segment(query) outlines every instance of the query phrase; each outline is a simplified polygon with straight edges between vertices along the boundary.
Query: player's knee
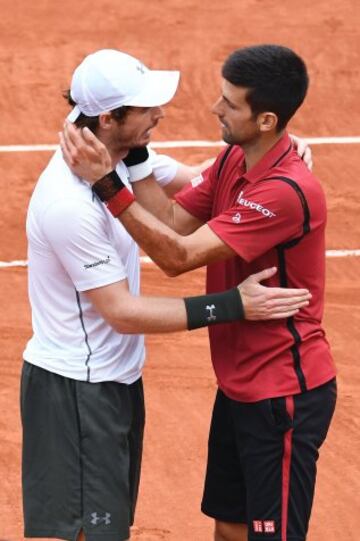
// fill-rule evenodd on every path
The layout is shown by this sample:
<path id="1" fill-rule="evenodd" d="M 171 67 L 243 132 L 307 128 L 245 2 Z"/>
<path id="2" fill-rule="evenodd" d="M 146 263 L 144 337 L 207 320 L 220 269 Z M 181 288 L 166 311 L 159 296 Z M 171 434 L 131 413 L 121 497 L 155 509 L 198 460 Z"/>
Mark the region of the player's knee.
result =
<path id="1" fill-rule="evenodd" d="M 77 536 L 77 541 L 86 541 L 86 538 L 84 533 L 82 529 L 79 533 L 78 538 Z M 127 540 L 124 541 L 130 541 L 129 537 Z"/>
<path id="2" fill-rule="evenodd" d="M 215 524 L 214 541 L 247 541 L 247 526 L 244 524 L 231 523 L 216 521 Z"/>

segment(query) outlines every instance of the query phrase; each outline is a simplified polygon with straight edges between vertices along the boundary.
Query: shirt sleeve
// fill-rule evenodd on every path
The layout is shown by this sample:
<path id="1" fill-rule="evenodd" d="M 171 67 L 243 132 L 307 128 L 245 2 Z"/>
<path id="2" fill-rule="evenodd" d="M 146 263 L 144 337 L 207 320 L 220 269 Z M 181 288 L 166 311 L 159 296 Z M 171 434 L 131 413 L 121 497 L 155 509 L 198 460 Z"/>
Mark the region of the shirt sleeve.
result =
<path id="1" fill-rule="evenodd" d="M 174 180 L 178 169 L 178 162 L 174 159 L 169 156 L 157 153 L 153 150 L 149 148 L 149 156 L 152 162 L 153 174 L 156 180 L 160 186 L 165 186 Z"/>
<path id="2" fill-rule="evenodd" d="M 253 186 L 249 186 L 238 196 L 236 205 L 210 220 L 208 225 L 221 240 L 231 247 L 239 256 L 248 262 L 250 262 L 278 245 L 289 241 L 303 234 L 304 213 L 300 198 L 292 187 L 281 181 L 274 181 L 266 180 Z"/>
<path id="3" fill-rule="evenodd" d="M 108 233 L 109 227 L 106 215 L 99 202 L 69 200 L 64 198 L 53 203 L 46 211 L 43 217 L 42 225 L 44 233 L 53 251 L 65 269 L 77 290 L 82 291 L 111 284 L 126 278 L 126 271 Z"/>
<path id="4" fill-rule="evenodd" d="M 216 185 L 218 180 L 217 175 L 218 168 L 222 158 L 223 152 L 218 157 L 214 164 L 202 172 L 199 176 L 194 179 L 179 192 L 174 197 L 176 202 L 192 215 L 205 223 L 211 219 L 213 208 L 214 197 L 216 189 Z"/>

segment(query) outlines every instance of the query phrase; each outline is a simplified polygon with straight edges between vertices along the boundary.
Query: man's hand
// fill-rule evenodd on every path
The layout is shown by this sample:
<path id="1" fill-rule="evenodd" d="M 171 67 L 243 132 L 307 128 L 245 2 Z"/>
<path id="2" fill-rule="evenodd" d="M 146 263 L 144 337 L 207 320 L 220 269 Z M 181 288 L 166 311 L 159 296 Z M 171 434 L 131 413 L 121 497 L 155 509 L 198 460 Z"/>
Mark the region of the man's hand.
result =
<path id="1" fill-rule="evenodd" d="M 107 174 L 113 169 L 110 155 L 106 147 L 87 127 L 80 129 L 66 120 L 63 132 L 59 134 L 61 150 L 65 161 L 74 174 L 87 180 L 92 184 Z"/>
<path id="2" fill-rule="evenodd" d="M 313 164 L 312 157 L 312 153 L 311 149 L 306 140 L 298 137 L 294 135 L 290 134 L 290 137 L 293 143 L 294 147 L 297 152 L 299 156 L 304 162 L 310 171 L 311 169 L 312 171 Z"/>
<path id="3" fill-rule="evenodd" d="M 286 318 L 293 316 L 302 308 L 308 305 L 311 298 L 310 292 L 306 289 L 291 289 L 275 287 L 265 287 L 259 283 L 273 276 L 277 271 L 276 266 L 251 275 L 238 286 L 241 296 L 246 320 L 270 320 Z"/>

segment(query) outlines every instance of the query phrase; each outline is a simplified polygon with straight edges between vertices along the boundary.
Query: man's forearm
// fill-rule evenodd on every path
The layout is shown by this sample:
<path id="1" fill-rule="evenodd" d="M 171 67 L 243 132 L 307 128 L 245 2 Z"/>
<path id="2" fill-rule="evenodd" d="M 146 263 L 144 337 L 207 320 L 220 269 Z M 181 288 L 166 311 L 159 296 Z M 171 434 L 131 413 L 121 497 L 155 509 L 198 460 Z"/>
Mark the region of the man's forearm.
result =
<path id="1" fill-rule="evenodd" d="M 145 209 L 155 216 L 162 222 L 172 229 L 175 229 L 174 214 L 174 202 L 168 197 L 164 191 L 158 184 L 153 176 L 150 176 L 143 180 L 133 183 L 132 186 L 136 199 L 141 205 Z"/>
<path id="2" fill-rule="evenodd" d="M 162 222 L 136 202 L 133 202 L 118 218 L 128 232 L 139 245 L 164 272 L 170 276 L 175 276 L 191 268 L 187 263 L 188 256 L 183 237 L 175 232 L 167 224 Z"/>
<path id="3" fill-rule="evenodd" d="M 205 224 L 200 227 L 198 220 L 192 218 L 190 222 L 191 228 L 186 228 L 179 234 L 163 223 L 136 202 L 134 194 L 130 192 L 115 171 L 112 171 L 94 183 L 93 189 L 106 204 L 110 212 L 119 219 L 133 238 L 167 275 L 174 276 L 219 260 L 235 256 L 235 252 L 225 243 Z M 185 223 L 190 221 L 187 217 Z"/>
<path id="4" fill-rule="evenodd" d="M 131 297 L 131 302 L 129 302 L 125 310 L 122 303 L 117 311 L 115 306 L 112 308 L 113 312 L 108 321 L 113 328 L 118 332 L 124 334 L 147 334 L 183 331 L 187 329 L 187 318 L 185 304 L 183 299 L 154 297 Z"/>
<path id="5" fill-rule="evenodd" d="M 223 292 L 183 298 L 154 297 L 136 296 L 131 295 L 125 281 L 94 289 L 87 292 L 89 299 L 97 310 L 116 331 L 123 334 L 160 333 L 191 330 L 211 325 L 244 319 L 245 313 L 239 289 L 235 287 Z"/>

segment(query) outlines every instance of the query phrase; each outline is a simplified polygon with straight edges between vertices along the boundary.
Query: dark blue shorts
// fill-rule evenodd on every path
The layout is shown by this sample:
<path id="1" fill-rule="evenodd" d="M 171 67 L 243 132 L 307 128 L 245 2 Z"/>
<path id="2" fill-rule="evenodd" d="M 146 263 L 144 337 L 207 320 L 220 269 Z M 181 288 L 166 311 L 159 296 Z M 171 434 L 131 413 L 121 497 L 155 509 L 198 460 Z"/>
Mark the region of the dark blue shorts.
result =
<path id="1" fill-rule="evenodd" d="M 286 541 L 305 541 L 313 499 L 318 451 L 326 436 L 336 403 L 336 381 L 332 380 L 324 385 L 298 395 L 264 400 L 253 403 L 241 403 L 228 398 L 219 390 L 215 401 L 209 439 L 208 461 L 202 508 L 205 514 L 219 521 L 248 524 L 249 540 Z"/>

